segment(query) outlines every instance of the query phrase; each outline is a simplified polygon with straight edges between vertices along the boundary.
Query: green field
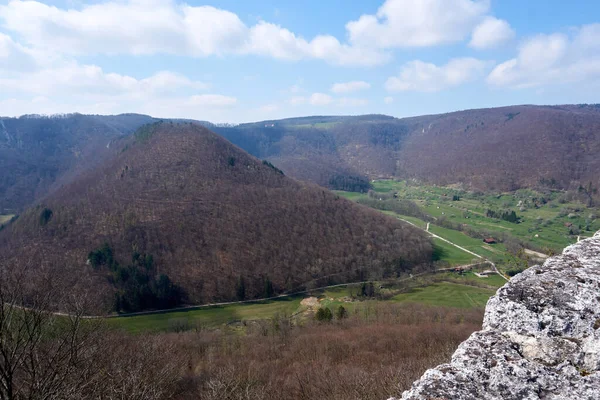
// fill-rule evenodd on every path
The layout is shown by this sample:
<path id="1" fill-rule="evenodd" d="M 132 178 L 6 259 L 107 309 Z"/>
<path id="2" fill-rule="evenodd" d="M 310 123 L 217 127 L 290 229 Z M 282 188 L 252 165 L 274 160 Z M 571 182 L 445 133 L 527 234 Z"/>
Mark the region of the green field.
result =
<path id="1" fill-rule="evenodd" d="M 405 302 L 418 303 L 435 306 L 442 306 L 460 308 L 484 307 L 491 296 L 495 294 L 495 290 L 464 285 L 447 282 L 442 282 L 425 287 L 413 289 L 411 292 L 397 295 L 394 300 L 400 302 Z"/>
<path id="2" fill-rule="evenodd" d="M 299 311 L 302 297 L 290 297 L 276 300 L 259 302 L 202 308 L 183 311 L 179 311 L 128 317 L 117 317 L 106 320 L 110 326 L 121 328 L 133 333 L 152 331 L 167 331 L 183 325 L 190 329 L 198 327 L 207 328 L 213 328 L 221 325 L 244 321 L 266 319 L 270 318 L 277 314 L 291 315 Z"/>
<path id="3" fill-rule="evenodd" d="M 600 208 L 590 208 L 575 199 L 576 194 L 553 190 L 542 193 L 531 190 L 519 190 L 513 193 L 475 193 L 448 187 L 408 184 L 404 181 L 382 180 L 372 183 L 374 192 L 384 195 L 394 193 L 400 199 L 410 200 L 417 204 L 423 212 L 438 220 L 443 219 L 455 225 L 465 225 L 475 230 L 498 236 L 507 235 L 528 243 L 533 247 L 550 251 L 559 252 L 565 247 L 576 242 L 578 237 L 584 238 L 592 236 L 595 231 L 600 230 Z M 456 239 L 464 243 L 466 248 L 485 257 L 498 259 L 505 250 L 501 245 L 494 245 L 495 252 L 479 243 L 466 241 L 451 230 L 442 231 L 443 228 L 433 227 L 431 231 L 449 240 Z M 513 210 L 522 222 L 514 223 L 485 216 L 487 211 Z M 365 194 L 336 192 L 341 195 L 355 201 L 369 197 Z M 416 218 L 403 217 L 414 223 Z M 416 222 L 424 228 L 424 222 Z M 454 196 L 458 196 L 458 200 L 453 200 Z"/>
<path id="4" fill-rule="evenodd" d="M 458 248 L 448 243 L 437 238 L 434 238 L 433 241 L 436 247 L 436 251 L 440 252 L 441 256 L 441 260 L 448 262 L 451 266 L 464 265 L 470 264 L 474 262 L 477 262 L 477 258 L 470 254 L 461 250 Z"/>
<path id="5" fill-rule="evenodd" d="M 222 326 L 272 318 L 277 315 L 290 317 L 296 316 L 301 319 L 308 317 L 303 313 L 308 307 L 301 305 L 302 299 L 313 296 L 321 299 L 320 306 L 335 309 L 342 304 L 349 312 L 379 300 L 349 301 L 350 297 L 358 291 L 358 285 L 348 285 L 319 291 L 301 296 L 251 303 L 212 307 L 127 317 L 117 317 L 108 319 L 108 324 L 112 327 L 134 333 L 164 331 L 171 331 L 176 329 L 217 328 Z M 451 273 L 445 273 L 437 276 L 439 282 L 429 285 L 416 279 L 415 283 L 422 287 L 410 289 L 405 293 L 399 294 L 383 302 L 400 303 L 421 303 L 426 305 L 464 308 L 484 306 L 487 299 L 505 282 L 498 276 L 481 279 L 470 273 L 461 276 Z M 480 285 L 487 285 L 487 287 L 472 286 L 475 282 Z M 444 278 L 453 282 L 443 282 Z"/>

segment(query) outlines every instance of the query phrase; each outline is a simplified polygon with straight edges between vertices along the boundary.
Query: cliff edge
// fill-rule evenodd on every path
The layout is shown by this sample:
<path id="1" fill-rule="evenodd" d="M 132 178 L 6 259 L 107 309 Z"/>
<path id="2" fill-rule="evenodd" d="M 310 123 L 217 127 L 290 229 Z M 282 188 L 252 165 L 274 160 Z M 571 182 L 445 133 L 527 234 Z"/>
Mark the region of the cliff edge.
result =
<path id="1" fill-rule="evenodd" d="M 486 309 L 482 330 L 474 333 L 455 352 L 450 363 L 429 370 L 402 395 L 403 400 L 447 400 L 553 399 L 600 399 L 600 231 L 593 237 L 567 247 L 561 255 L 550 258 L 541 266 L 535 266 L 514 277 L 489 300 Z"/>

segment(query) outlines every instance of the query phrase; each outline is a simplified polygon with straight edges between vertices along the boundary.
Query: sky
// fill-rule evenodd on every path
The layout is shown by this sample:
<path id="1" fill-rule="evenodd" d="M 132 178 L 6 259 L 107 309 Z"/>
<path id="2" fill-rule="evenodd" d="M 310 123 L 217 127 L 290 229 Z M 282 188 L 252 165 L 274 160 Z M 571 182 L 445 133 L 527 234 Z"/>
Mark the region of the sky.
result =
<path id="1" fill-rule="evenodd" d="M 157 117 L 189 118 L 220 123 L 235 123 L 311 115 L 353 115 L 377 113 L 401 117 L 519 104 L 599 103 L 600 75 L 600 2 L 589 0 L 311 0 L 296 1 L 248 0 L 179 1 L 175 0 L 51 1 L 0 1 L 0 115 L 83 113 L 94 114 L 144 113 Z"/>

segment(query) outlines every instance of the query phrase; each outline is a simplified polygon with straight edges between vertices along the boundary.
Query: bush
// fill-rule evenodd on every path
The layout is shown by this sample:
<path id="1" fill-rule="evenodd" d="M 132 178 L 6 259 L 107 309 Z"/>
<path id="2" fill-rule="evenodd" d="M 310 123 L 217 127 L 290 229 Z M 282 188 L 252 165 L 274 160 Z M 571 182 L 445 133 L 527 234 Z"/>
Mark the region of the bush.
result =
<path id="1" fill-rule="evenodd" d="M 348 317 L 348 313 L 346 309 L 341 305 L 337 308 L 336 313 L 336 319 L 340 320 L 345 319 Z"/>
<path id="2" fill-rule="evenodd" d="M 330 309 L 325 307 L 326 308 L 319 308 L 319 309 L 315 315 L 315 320 L 319 321 L 320 322 L 329 322 L 334 318 Z"/>

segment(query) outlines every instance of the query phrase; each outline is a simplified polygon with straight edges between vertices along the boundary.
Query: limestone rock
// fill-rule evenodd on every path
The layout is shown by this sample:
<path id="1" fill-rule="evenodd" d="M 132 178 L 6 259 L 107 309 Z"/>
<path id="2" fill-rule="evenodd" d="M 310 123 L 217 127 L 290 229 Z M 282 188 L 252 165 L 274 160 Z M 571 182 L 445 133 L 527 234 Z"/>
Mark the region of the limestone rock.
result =
<path id="1" fill-rule="evenodd" d="M 550 258 L 541 266 L 535 266 L 516 276 L 493 296 L 487 303 L 482 331 L 473 333 L 455 352 L 450 363 L 428 371 L 402 396 L 402 400 L 460 400 L 543 399 L 547 400 L 600 399 L 600 231 L 592 238 L 584 240 L 566 248 L 562 255 Z"/>

